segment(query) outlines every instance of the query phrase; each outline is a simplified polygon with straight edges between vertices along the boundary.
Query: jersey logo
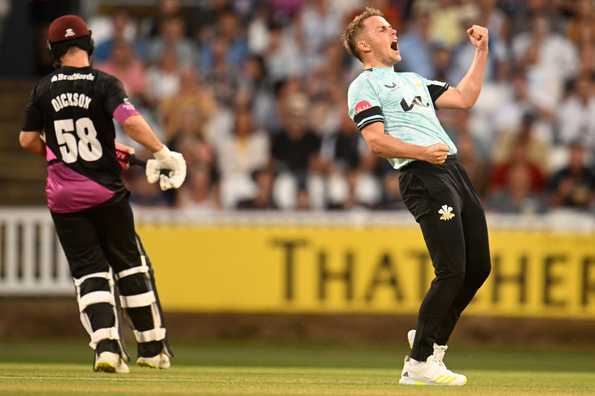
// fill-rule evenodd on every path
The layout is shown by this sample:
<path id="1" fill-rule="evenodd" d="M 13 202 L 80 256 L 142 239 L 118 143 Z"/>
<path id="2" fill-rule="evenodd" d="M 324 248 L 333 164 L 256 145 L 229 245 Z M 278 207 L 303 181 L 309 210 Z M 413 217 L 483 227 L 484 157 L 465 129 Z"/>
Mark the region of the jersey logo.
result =
<path id="1" fill-rule="evenodd" d="M 393 81 L 391 85 L 387 84 L 384 84 L 385 87 L 389 89 L 393 89 L 397 87 L 395 86 L 397 86 L 395 82 L 394 83 Z"/>
<path id="2" fill-rule="evenodd" d="M 65 36 L 65 38 L 74 36 L 76 35 L 72 28 L 67 28 L 65 32 L 64 38 Z"/>
<path id="3" fill-rule="evenodd" d="M 422 101 L 422 100 L 421 96 L 416 96 L 411 103 L 412 104 L 408 104 L 404 98 L 401 100 L 400 104 L 403 110 L 406 112 L 410 111 L 416 105 L 425 107 L 429 107 L 429 103 L 425 104 Z"/>
<path id="4" fill-rule="evenodd" d="M 360 112 L 368 109 L 372 107 L 372 106 L 369 102 L 365 100 L 360 100 L 362 101 L 357 102 L 355 108 L 355 113 L 359 113 Z"/>
<path id="5" fill-rule="evenodd" d="M 444 221 L 448 221 L 455 217 L 455 215 L 453 212 L 452 214 L 453 208 L 445 204 L 441 208 L 438 212 L 441 216 L 440 215 L 440 220 Z"/>

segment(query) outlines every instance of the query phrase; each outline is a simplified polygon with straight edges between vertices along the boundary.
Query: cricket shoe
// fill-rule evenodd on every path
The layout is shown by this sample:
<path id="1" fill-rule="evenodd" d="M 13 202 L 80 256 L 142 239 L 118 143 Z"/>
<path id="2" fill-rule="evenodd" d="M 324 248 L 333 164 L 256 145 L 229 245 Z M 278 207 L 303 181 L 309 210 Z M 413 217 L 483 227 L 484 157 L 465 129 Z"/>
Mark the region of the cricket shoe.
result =
<path id="1" fill-rule="evenodd" d="M 418 362 L 408 357 L 405 358 L 404 366 L 399 383 L 405 385 L 432 385 L 455 386 L 461 386 L 466 384 L 467 378 L 463 375 L 455 373 L 447 369 L 444 363 L 437 361 L 435 355 L 430 355 L 425 362 Z"/>
<path id="2" fill-rule="evenodd" d="M 433 354 L 437 362 L 444 365 L 444 356 L 448 348 L 446 345 L 439 345 L 435 343 L 433 345 Z M 413 347 L 416 331 L 417 330 L 413 329 L 408 331 L 407 338 L 410 349 L 414 348 Z"/>
<path id="3" fill-rule="evenodd" d="M 155 368 L 160 369 L 167 369 L 171 367 L 170 358 L 166 353 L 163 352 L 153 357 L 139 357 L 137 360 L 137 365 L 141 367 Z"/>
<path id="4" fill-rule="evenodd" d="M 96 357 L 94 365 L 94 371 L 98 372 L 115 373 L 129 373 L 129 368 L 128 366 L 120 354 L 106 351 L 101 353 Z"/>

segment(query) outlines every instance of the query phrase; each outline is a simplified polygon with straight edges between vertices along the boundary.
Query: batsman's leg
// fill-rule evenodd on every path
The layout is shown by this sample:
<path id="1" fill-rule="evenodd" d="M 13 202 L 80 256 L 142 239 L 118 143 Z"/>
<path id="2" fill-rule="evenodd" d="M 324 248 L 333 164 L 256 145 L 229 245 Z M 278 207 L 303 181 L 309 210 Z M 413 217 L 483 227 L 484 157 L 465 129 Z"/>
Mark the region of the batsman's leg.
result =
<path id="1" fill-rule="evenodd" d="M 83 214 L 78 213 L 70 214 L 56 214 L 52 214 L 57 233 L 67 258 L 74 281 L 75 290 L 79 309 L 81 322 L 90 337 L 89 345 L 94 352 L 94 367 L 95 371 L 120 372 L 129 372 L 126 363 L 127 357 L 123 352 L 124 348 L 120 340 L 118 318 L 115 305 L 114 292 L 114 284 L 111 271 L 104 256 L 92 222 Z"/>
<path id="2" fill-rule="evenodd" d="M 133 216 L 132 211 L 128 202 L 122 202 L 104 209 L 110 212 L 109 216 L 103 215 L 98 217 L 97 222 L 104 222 L 102 228 L 107 231 L 103 234 L 104 251 L 110 264 L 114 270 L 116 282 L 120 296 L 120 304 L 129 318 L 133 328 L 133 332 L 138 345 L 138 365 L 159 368 L 169 368 L 172 354 L 167 342 L 166 331 L 163 319 L 163 315 L 156 290 L 152 269 L 141 244 L 135 233 Z M 117 224 L 104 220 L 109 217 L 120 219 Z"/>

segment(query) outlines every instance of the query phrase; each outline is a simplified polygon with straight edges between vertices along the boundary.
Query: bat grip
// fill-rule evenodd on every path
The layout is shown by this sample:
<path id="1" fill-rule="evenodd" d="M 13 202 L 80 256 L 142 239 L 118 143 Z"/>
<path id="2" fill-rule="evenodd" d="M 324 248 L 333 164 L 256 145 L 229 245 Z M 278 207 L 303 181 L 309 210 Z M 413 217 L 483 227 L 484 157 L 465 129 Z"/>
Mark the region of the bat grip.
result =
<path id="1" fill-rule="evenodd" d="M 142 169 L 146 169 L 147 163 L 147 161 L 143 160 L 140 159 L 133 154 L 131 154 L 128 159 L 128 162 L 130 166 L 138 166 L 144 168 Z M 161 175 L 169 176 L 170 172 L 170 170 L 166 169 L 161 169 L 160 172 Z"/>
<path id="2" fill-rule="evenodd" d="M 146 169 L 147 161 L 142 160 L 137 157 L 133 154 L 132 153 L 129 157 L 128 162 L 131 166 L 139 166 Z"/>

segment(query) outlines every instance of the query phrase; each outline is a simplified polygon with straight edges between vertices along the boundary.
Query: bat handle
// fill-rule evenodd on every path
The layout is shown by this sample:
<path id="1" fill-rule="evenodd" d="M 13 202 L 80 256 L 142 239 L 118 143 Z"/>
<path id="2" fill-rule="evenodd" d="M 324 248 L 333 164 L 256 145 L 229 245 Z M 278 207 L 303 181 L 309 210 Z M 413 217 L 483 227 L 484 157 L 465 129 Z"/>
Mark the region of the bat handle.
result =
<path id="1" fill-rule="evenodd" d="M 132 153 L 129 157 L 128 162 L 131 166 L 139 166 L 146 169 L 147 161 L 142 160 L 137 157 L 133 154 Z"/>
<path id="2" fill-rule="evenodd" d="M 130 166 L 138 166 L 144 168 L 142 169 L 146 169 L 147 163 L 147 161 L 142 160 L 137 157 L 133 154 L 131 154 L 128 159 L 128 162 Z M 168 169 L 161 169 L 160 172 L 161 175 L 169 176 L 170 172 Z"/>

